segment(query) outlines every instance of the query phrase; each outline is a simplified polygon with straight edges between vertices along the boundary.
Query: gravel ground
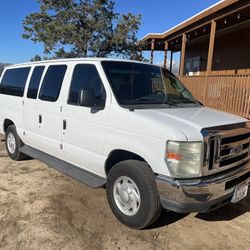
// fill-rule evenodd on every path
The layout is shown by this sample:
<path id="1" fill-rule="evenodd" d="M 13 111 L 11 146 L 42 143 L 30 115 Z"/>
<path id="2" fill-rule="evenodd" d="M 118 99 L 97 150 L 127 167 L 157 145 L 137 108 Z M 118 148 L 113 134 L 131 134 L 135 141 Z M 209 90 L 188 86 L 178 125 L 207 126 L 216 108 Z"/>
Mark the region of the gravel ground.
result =
<path id="1" fill-rule="evenodd" d="M 106 198 L 105 189 L 91 189 L 68 177 L 56 171 L 44 164 L 36 160 L 31 160 L 20 162 L 11 161 L 6 154 L 3 141 L 0 146 L 0 249 L 87 249 L 193 249 L 249 249 L 250 243 L 250 195 L 238 204 L 232 204 L 213 212 L 206 214 L 178 214 L 171 212 L 164 212 L 160 218 L 151 228 L 140 231 L 132 230 L 122 225 L 115 219 L 110 210 Z"/>

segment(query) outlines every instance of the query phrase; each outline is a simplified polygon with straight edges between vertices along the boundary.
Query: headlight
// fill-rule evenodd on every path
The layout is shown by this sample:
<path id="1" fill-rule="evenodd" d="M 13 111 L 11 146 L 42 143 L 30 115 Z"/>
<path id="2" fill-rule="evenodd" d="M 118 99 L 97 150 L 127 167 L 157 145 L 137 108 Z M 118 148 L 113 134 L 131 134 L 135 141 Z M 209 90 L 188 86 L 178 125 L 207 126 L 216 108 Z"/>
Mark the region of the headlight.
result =
<path id="1" fill-rule="evenodd" d="M 172 141 L 168 141 L 167 144 L 166 154 L 166 158 L 167 166 L 168 166 L 171 173 L 174 178 L 190 178 L 197 177 L 201 176 L 202 163 L 203 153 L 203 143 L 201 142 L 184 142 Z"/>

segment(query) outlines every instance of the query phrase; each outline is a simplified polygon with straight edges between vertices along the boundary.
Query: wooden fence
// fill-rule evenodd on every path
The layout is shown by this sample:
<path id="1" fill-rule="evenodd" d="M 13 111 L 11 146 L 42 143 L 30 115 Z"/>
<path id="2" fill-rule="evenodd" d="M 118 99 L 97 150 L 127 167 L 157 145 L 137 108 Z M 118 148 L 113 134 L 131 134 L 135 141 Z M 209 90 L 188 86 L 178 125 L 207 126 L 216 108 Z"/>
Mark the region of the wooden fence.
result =
<path id="1" fill-rule="evenodd" d="M 196 98 L 207 106 L 224 111 L 233 113 L 249 119 L 250 117 L 250 75 L 249 70 L 243 74 L 238 73 L 238 74 L 225 75 L 221 74 L 221 75 L 215 73 L 209 76 L 184 76 L 180 78 L 180 79 Z"/>

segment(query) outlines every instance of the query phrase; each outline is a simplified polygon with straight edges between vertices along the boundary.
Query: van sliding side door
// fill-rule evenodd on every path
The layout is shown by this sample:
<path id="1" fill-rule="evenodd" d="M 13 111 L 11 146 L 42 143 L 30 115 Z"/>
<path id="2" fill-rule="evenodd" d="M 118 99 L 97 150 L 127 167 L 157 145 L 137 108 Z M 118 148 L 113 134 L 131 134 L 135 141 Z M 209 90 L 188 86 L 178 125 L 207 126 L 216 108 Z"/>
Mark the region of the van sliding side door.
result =
<path id="1" fill-rule="evenodd" d="M 50 65 L 47 70 L 42 83 L 39 95 L 39 99 L 37 105 L 37 115 L 36 119 L 38 128 L 39 145 L 38 149 L 55 157 L 63 159 L 62 142 L 62 129 L 61 124 L 62 120 L 61 113 L 61 90 L 67 69 L 67 65 L 59 63 L 55 65 Z"/>

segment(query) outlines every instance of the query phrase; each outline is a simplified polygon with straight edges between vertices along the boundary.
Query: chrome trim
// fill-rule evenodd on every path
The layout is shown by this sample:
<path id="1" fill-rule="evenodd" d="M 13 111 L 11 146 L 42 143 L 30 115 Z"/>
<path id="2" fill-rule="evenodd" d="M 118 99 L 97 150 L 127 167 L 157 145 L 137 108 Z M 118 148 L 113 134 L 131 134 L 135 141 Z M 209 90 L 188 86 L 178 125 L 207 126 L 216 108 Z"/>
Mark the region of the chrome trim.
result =
<path id="1" fill-rule="evenodd" d="M 224 138 L 232 137 L 235 136 L 242 135 L 248 133 L 249 133 L 249 128 L 245 127 L 246 128 L 241 128 L 229 130 L 219 132 L 219 135 Z"/>
<path id="2" fill-rule="evenodd" d="M 221 155 L 221 150 L 227 148 L 228 149 L 230 145 L 242 145 L 250 141 L 249 138 L 239 141 L 231 143 L 223 144 L 222 146 L 222 139 L 226 138 L 248 134 L 250 133 L 250 122 L 245 122 L 247 123 L 242 123 L 222 126 L 216 127 L 205 128 L 200 131 L 203 136 L 204 140 L 204 156 L 202 172 L 202 176 L 206 176 L 218 173 L 236 166 L 248 161 L 250 159 L 249 155 L 244 159 L 235 163 L 221 167 L 220 168 L 220 163 L 224 160 L 236 157 L 244 153 L 241 152 L 236 155 L 234 154 L 231 158 L 231 155 L 227 155 L 227 157 Z M 214 153 L 215 154 L 211 155 L 211 142 L 214 141 Z M 249 152 L 249 146 L 248 149 L 245 149 L 244 152 Z M 213 156 L 213 159 L 210 158 Z M 211 164 L 210 160 L 212 160 Z"/>
<path id="3" fill-rule="evenodd" d="M 222 145 L 221 148 L 222 150 L 227 149 L 234 147 L 238 145 L 243 145 L 250 142 L 250 139 L 249 138 L 241 141 L 239 141 L 232 143 Z"/>
<path id="4" fill-rule="evenodd" d="M 238 166 L 242 165 L 241 164 L 249 162 L 249 157 L 246 158 L 231 164 L 224 167 L 221 167 L 221 169 L 225 170 Z"/>
<path id="5" fill-rule="evenodd" d="M 242 155 L 248 152 L 249 150 L 249 148 L 245 148 L 247 149 L 241 151 L 237 154 L 231 154 L 225 155 L 220 157 L 219 161 L 221 162 L 229 159 L 233 159 L 234 158 Z"/>
<path id="6" fill-rule="evenodd" d="M 226 189 L 226 183 L 230 181 L 234 180 L 250 172 L 250 164 L 246 164 L 238 168 L 224 172 L 214 176 L 210 176 L 202 178 L 182 180 L 178 180 L 168 177 L 160 175 L 156 176 L 156 181 L 160 197 L 169 201 L 174 202 L 180 204 L 201 204 L 221 198 L 228 195 L 233 194 L 234 190 L 239 186 L 250 183 L 250 177 L 234 186 Z"/>

